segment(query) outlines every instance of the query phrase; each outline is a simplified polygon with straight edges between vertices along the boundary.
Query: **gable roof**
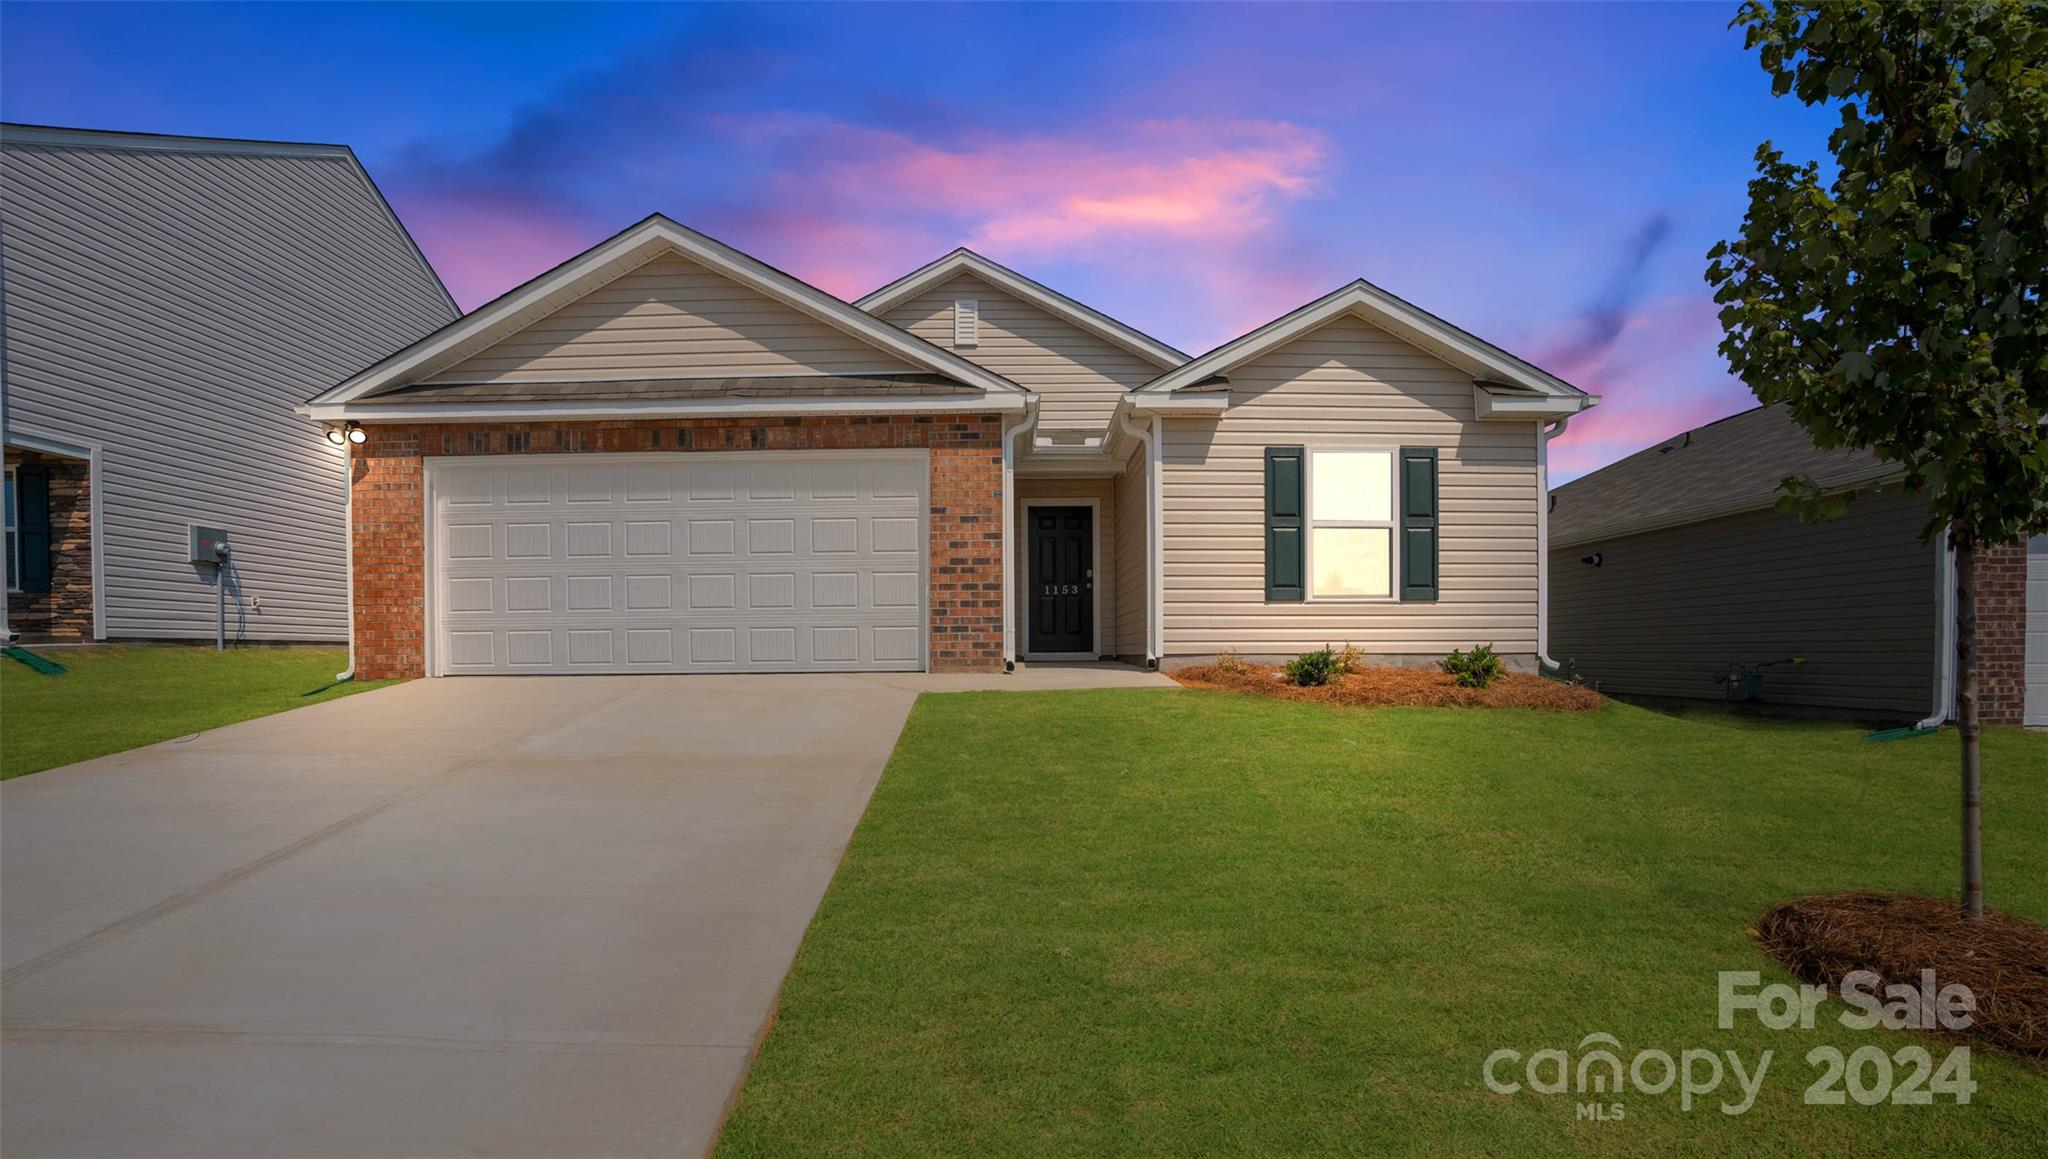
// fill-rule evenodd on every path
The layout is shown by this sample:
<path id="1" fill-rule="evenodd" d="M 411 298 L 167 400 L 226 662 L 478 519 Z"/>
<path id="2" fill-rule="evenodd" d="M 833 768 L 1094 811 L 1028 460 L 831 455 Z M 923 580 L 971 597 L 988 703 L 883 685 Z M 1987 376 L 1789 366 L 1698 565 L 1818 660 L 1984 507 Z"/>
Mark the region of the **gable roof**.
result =
<path id="1" fill-rule="evenodd" d="M 1555 504 L 1549 515 L 1550 547 L 1565 547 L 1766 508 L 1776 503 L 1779 481 L 1790 475 L 1808 475 L 1826 490 L 1840 490 L 1898 475 L 1902 469 L 1863 449 L 1816 449 L 1807 433 L 1778 406 L 1763 406 L 1690 430 L 1552 490 Z"/>
<path id="2" fill-rule="evenodd" d="M 1109 316 L 962 246 L 857 300 L 854 305 L 878 315 L 959 274 L 971 274 L 1055 316 L 1169 370 L 1187 361 L 1190 356 Z"/>
<path id="3" fill-rule="evenodd" d="M 1576 401 L 1578 410 L 1591 405 L 1598 399 L 1555 376 L 1365 281 L 1361 278 L 1183 364 L 1138 388 L 1138 393 L 1163 393 L 1204 386 L 1208 381 L 1350 312 L 1474 375 L 1475 379 L 1493 380 L 1549 397 Z"/>
<path id="4" fill-rule="evenodd" d="M 648 217 L 409 346 L 395 352 L 311 400 L 310 405 L 324 408 L 357 401 L 415 382 L 486 347 L 662 253 L 674 251 L 791 308 L 867 342 L 915 366 L 992 393 L 1021 395 L 1028 393 L 1008 379 L 900 329 L 786 273 L 657 213 Z"/>

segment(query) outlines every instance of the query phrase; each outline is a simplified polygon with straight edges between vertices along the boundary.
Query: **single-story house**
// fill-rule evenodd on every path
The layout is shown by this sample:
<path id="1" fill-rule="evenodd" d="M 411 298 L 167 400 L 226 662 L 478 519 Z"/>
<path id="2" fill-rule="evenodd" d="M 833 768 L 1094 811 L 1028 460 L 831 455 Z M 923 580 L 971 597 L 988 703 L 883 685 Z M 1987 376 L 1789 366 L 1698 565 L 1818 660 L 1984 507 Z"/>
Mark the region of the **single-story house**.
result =
<path id="1" fill-rule="evenodd" d="M 166 136 L 0 124 L 0 251 L 4 251 L 4 294 L 0 294 L 0 440 L 5 442 L 5 635 L 46 640 L 213 638 L 223 611 L 229 640 L 344 640 L 347 634 L 343 455 L 294 412 L 309 381 L 335 380 L 457 317 L 458 310 L 351 150 L 341 146 Z M 229 564 L 193 563 L 193 527 L 226 531 Z"/>
<path id="2" fill-rule="evenodd" d="M 1781 408 L 1760 407 L 1684 433 L 1555 489 L 1549 520 L 1552 652 L 1605 692 L 1651 698 L 1727 700 L 1729 666 L 1786 661 L 1762 669 L 1763 705 L 1876 719 L 1937 723 L 1951 715 L 1954 698 L 1954 565 L 1944 534 L 1928 540 L 1929 507 L 1900 486 L 1901 469 L 1861 450 L 1819 450 Z M 1979 558 L 1980 712 L 1987 723 L 2048 724 L 2048 536 L 1984 551 Z M 1840 517 L 1812 523 L 1774 509 L 1782 478 L 1807 474 L 1828 491 L 1857 493 Z"/>
<path id="3" fill-rule="evenodd" d="M 1591 396 L 1366 282 L 1351 283 L 1196 359 L 973 252 L 958 250 L 851 304 L 657 214 L 318 394 L 302 412 L 343 436 L 352 460 L 354 670 L 365 677 L 515 673 L 1000 669 L 1018 659 L 1111 657 L 1171 667 L 1229 652 L 1268 657 L 1346 643 L 1392 663 L 1418 663 L 1487 642 L 1529 668 L 1543 650 L 1545 443 Z"/>

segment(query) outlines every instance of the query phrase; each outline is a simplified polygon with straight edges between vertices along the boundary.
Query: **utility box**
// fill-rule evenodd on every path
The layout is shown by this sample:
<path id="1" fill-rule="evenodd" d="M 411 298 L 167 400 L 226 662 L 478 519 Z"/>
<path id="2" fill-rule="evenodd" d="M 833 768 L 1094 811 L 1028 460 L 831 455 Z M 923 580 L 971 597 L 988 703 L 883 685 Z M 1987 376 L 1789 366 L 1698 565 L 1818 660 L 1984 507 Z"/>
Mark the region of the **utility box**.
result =
<path id="1" fill-rule="evenodd" d="M 192 525 L 189 529 L 190 542 L 189 546 L 190 562 L 220 566 L 229 556 L 228 533 L 224 529 Z"/>

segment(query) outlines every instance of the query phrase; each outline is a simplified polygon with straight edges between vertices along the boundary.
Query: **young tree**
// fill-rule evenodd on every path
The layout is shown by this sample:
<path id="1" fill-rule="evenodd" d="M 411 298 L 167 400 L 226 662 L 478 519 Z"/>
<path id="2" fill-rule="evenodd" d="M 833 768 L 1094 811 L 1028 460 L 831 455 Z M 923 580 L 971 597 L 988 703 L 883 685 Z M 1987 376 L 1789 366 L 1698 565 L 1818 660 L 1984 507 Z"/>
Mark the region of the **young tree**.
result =
<path id="1" fill-rule="evenodd" d="M 2048 529 L 2048 301 L 2048 5 L 2038 0 L 1983 0 L 1951 4 L 1748 2 L 1735 18 L 1779 94 L 1838 110 L 1841 122 L 1828 139 L 1837 172 L 1826 184 L 1816 163 L 1790 164 L 1768 141 L 1759 148 L 1742 232 L 1707 255 L 1725 337 L 1719 349 L 1761 401 L 1782 404 L 1821 447 L 1860 447 L 1903 467 L 1907 487 L 1930 501 L 1929 538 L 1946 528 L 1957 560 L 1957 713 L 1962 745 L 1963 905 L 1970 916 L 1982 915 L 1976 636 L 1978 550 Z M 1811 488 L 1810 481 L 1786 480 L 1788 494 Z"/>

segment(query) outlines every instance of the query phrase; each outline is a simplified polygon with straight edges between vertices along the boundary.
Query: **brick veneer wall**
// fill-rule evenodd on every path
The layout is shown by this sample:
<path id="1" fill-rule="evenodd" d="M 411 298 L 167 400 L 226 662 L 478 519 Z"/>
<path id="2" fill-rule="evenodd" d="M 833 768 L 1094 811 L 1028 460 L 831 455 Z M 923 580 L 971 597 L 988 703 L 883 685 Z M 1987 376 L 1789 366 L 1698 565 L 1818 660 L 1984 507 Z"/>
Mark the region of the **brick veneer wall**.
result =
<path id="1" fill-rule="evenodd" d="M 629 420 L 566 423 L 485 423 L 366 426 L 366 442 L 353 448 L 352 482 L 356 667 L 361 679 L 413 677 L 425 674 L 423 457 L 455 455 L 924 448 L 930 450 L 929 541 L 929 660 L 934 671 L 983 671 L 999 668 L 1002 660 L 1002 544 L 1000 415 L 977 414 L 950 416 L 864 416 L 771 419 Z"/>
<path id="2" fill-rule="evenodd" d="M 2027 550 L 2024 542 L 1983 549 L 1977 562 L 1978 606 L 1979 711 L 1982 723 L 2013 725 L 2022 724 L 2025 698 L 2025 655 Z"/>
<path id="3" fill-rule="evenodd" d="M 7 593 L 9 624 L 13 631 L 31 639 L 90 640 L 93 632 L 93 572 L 91 526 L 91 482 L 89 462 L 10 448 L 6 454 L 7 466 L 39 466 L 48 470 L 49 489 L 51 587 L 48 591 Z"/>

